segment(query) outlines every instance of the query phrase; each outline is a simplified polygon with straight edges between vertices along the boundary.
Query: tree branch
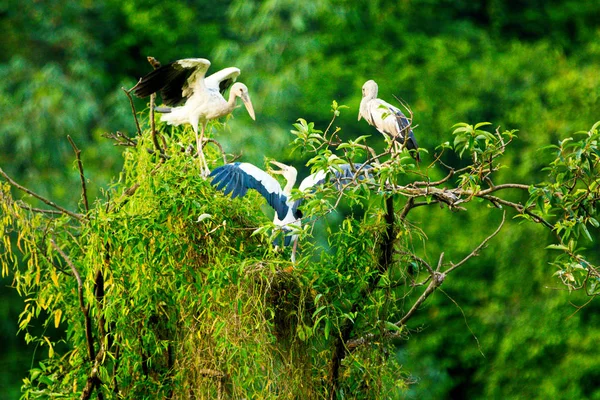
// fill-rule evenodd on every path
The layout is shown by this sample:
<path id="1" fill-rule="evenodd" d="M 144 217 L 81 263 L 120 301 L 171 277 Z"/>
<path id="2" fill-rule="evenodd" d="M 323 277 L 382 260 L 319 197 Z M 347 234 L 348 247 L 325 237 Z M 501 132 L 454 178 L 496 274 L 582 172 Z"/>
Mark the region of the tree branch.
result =
<path id="1" fill-rule="evenodd" d="M 11 185 L 24 192 L 34 197 L 48 205 L 58 210 L 64 214 L 68 215 L 78 220 L 83 220 L 83 215 L 71 212 L 49 200 L 34 192 L 21 185 L 20 185 L 11 178 L 0 168 L 0 173 Z"/>
<path id="2" fill-rule="evenodd" d="M 430 283 L 426 289 L 413 305 L 409 311 L 395 324 L 400 327 L 404 325 L 409 320 L 424 301 L 442 284 L 446 277 L 446 273 L 434 272 L 433 278 Z"/>
<path id="3" fill-rule="evenodd" d="M 133 100 L 133 99 L 130 93 L 133 89 L 133 88 L 128 90 L 123 87 L 120 88 L 124 91 L 127 96 L 129 100 L 137 130 L 138 136 L 142 135 L 140 126 L 136 113 L 135 106 Z"/>
<path id="4" fill-rule="evenodd" d="M 67 263 L 71 269 L 78 285 L 78 296 L 81 312 L 84 314 L 86 335 L 88 354 L 90 361 L 94 360 L 95 356 L 95 352 L 92 331 L 92 324 L 89 315 L 89 308 L 85 306 L 83 294 L 83 283 L 80 274 L 75 266 L 68 256 L 56 243 L 53 239 L 49 239 L 52 246 L 62 257 Z"/>
<path id="5" fill-rule="evenodd" d="M 86 182 L 84 174 L 83 166 L 80 155 L 81 151 L 76 145 L 69 134 L 67 138 L 73 149 L 75 153 L 79 171 L 82 188 L 82 198 L 84 202 L 84 206 L 87 214 L 89 211 L 89 206 L 88 199 L 87 195 Z"/>
<path id="6" fill-rule="evenodd" d="M 18 200 L 14 202 L 20 207 L 20 208 L 39 213 L 55 215 L 61 215 L 64 214 L 60 211 L 43 209 L 34 207 L 22 201 Z"/>
<path id="7" fill-rule="evenodd" d="M 502 220 L 500 224 L 496 230 L 490 235 L 486 238 L 468 255 L 456 264 L 452 264 L 450 268 L 449 268 L 443 273 L 447 274 L 451 272 L 462 265 L 466 262 L 471 258 L 478 255 L 478 252 L 495 236 L 499 233 L 505 222 L 505 218 L 506 212 L 503 212 Z"/>

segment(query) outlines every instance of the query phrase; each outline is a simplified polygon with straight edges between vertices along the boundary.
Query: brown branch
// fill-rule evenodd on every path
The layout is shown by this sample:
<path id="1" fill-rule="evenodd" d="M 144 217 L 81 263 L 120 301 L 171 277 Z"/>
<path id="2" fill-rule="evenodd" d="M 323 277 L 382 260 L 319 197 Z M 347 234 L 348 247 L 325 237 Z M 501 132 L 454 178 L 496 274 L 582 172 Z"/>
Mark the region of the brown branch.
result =
<path id="1" fill-rule="evenodd" d="M 479 251 L 494 237 L 499 233 L 505 222 L 506 212 L 503 212 L 502 220 L 500 224 L 496 230 L 490 235 L 483 240 L 470 254 L 465 257 L 459 262 L 455 264 L 451 264 L 451 267 L 447 269 L 444 273 L 447 274 L 451 272 L 462 265 L 466 262 L 471 258 L 478 255 Z"/>
<path id="2" fill-rule="evenodd" d="M 440 180 L 432 182 L 418 181 L 412 183 L 412 185 L 417 186 L 425 186 L 429 187 L 433 186 L 437 186 L 446 182 L 452 177 L 455 173 L 454 169 L 451 168 L 448 174 L 448 175 Z"/>
<path id="3" fill-rule="evenodd" d="M 132 139 L 124 133 L 118 131 L 117 130 L 115 134 L 106 132 L 102 135 L 103 137 L 115 140 L 117 143 L 114 144 L 114 146 L 119 146 L 136 147 L 137 145 L 137 141 Z"/>
<path id="4" fill-rule="evenodd" d="M 477 195 L 477 197 L 480 197 L 490 201 L 493 203 L 496 203 L 508 206 L 518 211 L 518 212 L 526 214 L 530 216 L 538 223 L 542 224 L 551 230 L 554 230 L 554 226 L 547 221 L 542 217 L 537 215 L 524 207 L 523 205 L 505 200 L 496 196 L 486 195 L 481 196 Z"/>
<path id="5" fill-rule="evenodd" d="M 70 135 L 67 135 L 67 138 L 73 149 L 75 153 L 76 158 L 80 175 L 81 184 L 82 188 L 82 198 L 84 202 L 84 206 L 87 214 L 89 211 L 89 206 L 88 199 L 87 195 L 86 182 L 84 174 L 83 166 L 80 155 L 81 154 L 81 150 L 77 148 L 76 144 L 75 144 Z"/>
<path id="6" fill-rule="evenodd" d="M 434 272 L 433 278 L 430 283 L 426 289 L 413 305 L 410 310 L 406 313 L 402 319 L 394 324 L 400 327 L 404 325 L 413 315 L 416 311 L 427 298 L 442 284 L 445 279 L 446 275 L 445 273 Z"/>
<path id="7" fill-rule="evenodd" d="M 82 400 L 88 400 L 91 396 L 95 388 L 99 388 L 101 384 L 101 381 L 99 377 L 99 368 L 105 356 L 104 351 L 104 347 L 101 345 L 100 349 L 94 360 L 92 368 L 88 377 L 80 398 Z M 103 395 L 98 389 L 98 399 L 103 400 Z"/>
<path id="8" fill-rule="evenodd" d="M 224 163 L 224 164 L 228 164 L 227 163 L 226 155 L 223 149 L 221 144 L 219 142 L 212 138 L 204 138 L 204 141 L 208 143 L 212 143 L 216 145 L 219 149 L 221 153 Z"/>
<path id="9" fill-rule="evenodd" d="M 409 212 L 413 207 L 414 203 L 414 199 L 413 197 L 409 197 L 406 204 L 401 213 L 399 217 L 399 219 L 402 223 L 405 220 Z"/>
<path id="10" fill-rule="evenodd" d="M 138 134 L 138 136 L 142 136 L 140 125 L 137 116 L 133 99 L 130 93 L 133 89 L 133 88 L 128 90 L 123 87 L 121 87 L 121 88 L 127 96 L 129 100 L 132 111 Z"/>
<path id="11" fill-rule="evenodd" d="M 505 184 L 495 185 L 492 184 L 490 188 L 482 190 L 478 192 L 477 191 L 477 195 L 486 195 L 495 191 L 510 188 L 514 188 L 528 191 L 530 187 L 530 185 L 518 184 L 509 183 Z"/>
<path id="12" fill-rule="evenodd" d="M 155 109 L 154 111 L 156 94 L 154 93 L 150 95 L 150 119 L 151 133 L 152 141 L 156 150 L 160 153 L 162 154 L 163 153 L 163 149 L 161 148 L 157 138 L 157 134 L 155 124 Z"/>
<path id="13" fill-rule="evenodd" d="M 89 359 L 94 361 L 95 353 L 92 331 L 92 325 L 89 313 L 89 308 L 85 306 L 83 291 L 83 285 L 81 277 L 76 267 L 65 252 L 57 245 L 53 239 L 49 239 L 52 246 L 62 257 L 67 263 L 71 269 L 73 274 L 76 279 L 78 286 L 78 297 L 81 311 L 84 315 L 85 323 L 86 339 Z"/>
<path id="14" fill-rule="evenodd" d="M 32 207 L 32 206 L 22 201 L 18 200 L 14 202 L 21 208 L 34 212 L 36 212 L 46 214 L 57 215 L 61 215 L 64 214 L 60 211 L 54 210 L 50 210 Z"/>
<path id="15" fill-rule="evenodd" d="M 72 212 L 43 197 L 21 185 L 16 182 L 11 178 L 0 168 L 0 173 L 11 185 L 24 192 L 34 197 L 48 205 L 58 210 L 64 214 L 68 215 L 78 220 L 83 220 L 83 215 Z"/>

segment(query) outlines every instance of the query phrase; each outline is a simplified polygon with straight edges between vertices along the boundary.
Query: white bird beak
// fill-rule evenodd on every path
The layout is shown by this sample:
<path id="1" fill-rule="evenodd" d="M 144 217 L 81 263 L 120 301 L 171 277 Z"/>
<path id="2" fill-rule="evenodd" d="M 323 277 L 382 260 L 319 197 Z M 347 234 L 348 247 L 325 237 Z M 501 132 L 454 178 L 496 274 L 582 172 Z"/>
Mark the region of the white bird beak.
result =
<path id="1" fill-rule="evenodd" d="M 255 119 L 255 114 L 252 103 L 248 94 L 247 93 L 243 93 L 240 97 L 242 100 L 250 116 L 254 121 Z"/>
<path id="2" fill-rule="evenodd" d="M 360 110 L 359 109 L 358 117 L 358 121 L 360 121 L 362 117 Z"/>
<path id="3" fill-rule="evenodd" d="M 272 170 L 273 173 L 278 174 L 282 174 L 284 169 L 288 168 L 288 166 L 279 162 L 272 160 L 270 163 L 280 168 L 282 170 L 276 171 L 278 170 Z"/>

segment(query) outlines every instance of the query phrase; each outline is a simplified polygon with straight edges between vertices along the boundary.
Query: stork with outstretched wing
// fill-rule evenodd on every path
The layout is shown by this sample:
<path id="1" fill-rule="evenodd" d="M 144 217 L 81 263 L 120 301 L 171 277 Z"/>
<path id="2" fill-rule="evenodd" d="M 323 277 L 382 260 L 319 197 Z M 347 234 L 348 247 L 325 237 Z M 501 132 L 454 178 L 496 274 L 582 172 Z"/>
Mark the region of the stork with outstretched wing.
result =
<path id="1" fill-rule="evenodd" d="M 297 171 L 294 167 L 275 161 L 270 162 L 281 169 L 273 170 L 272 173 L 281 174 L 286 180 L 286 184 L 283 189 L 277 180 L 266 172 L 250 163 L 237 163 L 227 164 L 217 168 L 209 175 L 213 178 L 211 184 L 233 198 L 244 196 L 250 188 L 258 191 L 275 211 L 274 224 L 280 227 L 285 232 L 291 231 L 290 225 L 300 228 L 302 215 L 299 209 L 302 200 L 292 200 L 291 195 L 297 176 Z M 339 190 L 344 189 L 344 184 L 355 179 L 360 179 L 370 175 L 372 166 L 359 164 L 343 164 L 336 167 L 330 167 L 331 179 Z M 327 171 L 321 170 L 303 179 L 299 186 L 300 192 L 305 192 L 325 182 L 327 178 Z M 292 244 L 292 262 L 294 262 L 298 239 L 297 235 L 285 236 L 284 243 L 285 247 Z"/>
<path id="2" fill-rule="evenodd" d="M 235 67 L 225 68 L 205 78 L 206 72 L 211 64 L 209 60 L 201 58 L 189 58 L 175 61 L 165 65 L 160 66 L 140 79 L 133 89 L 134 94 L 139 97 L 145 97 L 160 91 L 163 102 L 167 107 L 157 107 L 156 111 L 163 113 L 161 120 L 171 125 L 191 124 L 196 136 L 197 149 L 202 169 L 202 175 L 205 176 L 210 172 L 202 151 L 202 146 L 207 122 L 230 114 L 236 106 L 236 101 L 238 97 L 242 100 L 251 118 L 255 120 L 255 114 L 246 85 L 238 82 L 234 83 L 241 71 Z M 229 97 L 227 101 L 222 95 L 230 87 Z M 202 129 L 198 135 L 199 124 Z"/>

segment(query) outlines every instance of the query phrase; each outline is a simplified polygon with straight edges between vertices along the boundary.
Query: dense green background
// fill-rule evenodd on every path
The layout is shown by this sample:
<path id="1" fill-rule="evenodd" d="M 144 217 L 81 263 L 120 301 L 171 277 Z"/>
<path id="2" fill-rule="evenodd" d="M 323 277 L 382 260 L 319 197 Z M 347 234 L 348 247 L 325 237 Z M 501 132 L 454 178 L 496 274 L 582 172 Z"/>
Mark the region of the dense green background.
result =
<path id="1" fill-rule="evenodd" d="M 212 1 L 164 2 L 144 0 L 9 2 L 0 4 L 0 165 L 20 182 L 74 209 L 79 198 L 78 177 L 66 135 L 70 134 L 81 149 L 93 196 L 121 171 L 121 150 L 100 134 L 118 130 L 135 134 L 128 101 L 120 88 L 133 86 L 138 78 L 151 69 L 144 57 L 150 54 L 164 61 L 187 57 L 206 57 L 212 61 L 211 72 L 234 64 L 242 69 L 240 80 L 248 85 L 258 115 L 255 123 L 240 109 L 218 138 L 229 153 L 243 153 L 243 160 L 261 164 L 263 155 L 289 161 L 290 125 L 300 116 L 324 128 L 329 120 L 332 99 L 351 107 L 336 122 L 346 138 L 373 133 L 372 143 L 382 142 L 380 135 L 356 119 L 362 84 L 369 78 L 379 82 L 380 96 L 392 102 L 394 94 L 412 106 L 419 144 L 430 151 L 424 162 L 430 161 L 437 145 L 450 139 L 453 123 L 487 121 L 507 129 L 519 129 L 519 139 L 507 155 L 505 175 L 515 182 L 542 181 L 545 175 L 540 166 L 550 158 L 538 149 L 600 120 L 600 3 L 589 1 L 481 1 L 422 0 L 350 2 L 247 1 L 220 2 L 216 7 Z M 478 259 L 445 283 L 444 288 L 427 301 L 426 308 L 411 325 L 415 333 L 398 347 L 401 363 L 417 382 L 406 395 L 418 398 L 600 398 L 599 304 L 596 300 L 577 313 L 572 304 L 582 305 L 587 299 L 566 292 L 552 276 L 551 255 L 544 250 L 547 234 L 535 226 L 522 226 L 513 220 Z M 487 236 L 493 229 L 493 215 L 474 210 L 456 215 L 430 208 L 416 211 L 410 220 L 428 233 L 427 253 L 445 252 L 450 260 L 465 254 L 475 239 Z M 20 382 L 31 364 L 35 349 L 25 346 L 15 329 L 22 302 L 5 278 L 0 291 L 0 397 L 18 398 Z M 140 111 L 146 102 L 136 101 Z M 300 168 L 304 160 L 292 160 Z"/>

